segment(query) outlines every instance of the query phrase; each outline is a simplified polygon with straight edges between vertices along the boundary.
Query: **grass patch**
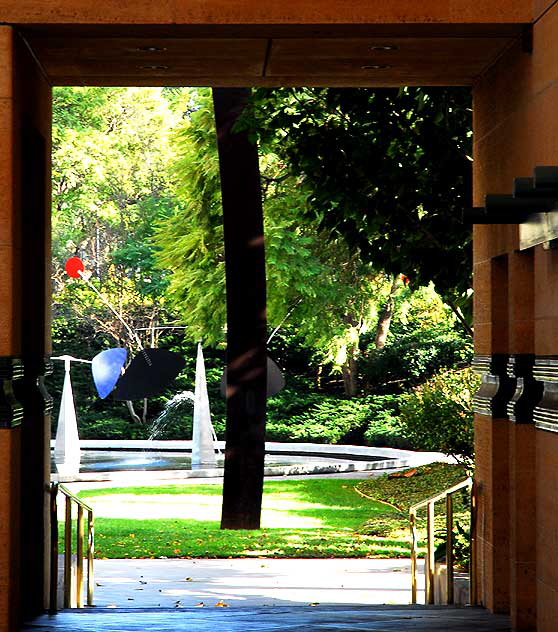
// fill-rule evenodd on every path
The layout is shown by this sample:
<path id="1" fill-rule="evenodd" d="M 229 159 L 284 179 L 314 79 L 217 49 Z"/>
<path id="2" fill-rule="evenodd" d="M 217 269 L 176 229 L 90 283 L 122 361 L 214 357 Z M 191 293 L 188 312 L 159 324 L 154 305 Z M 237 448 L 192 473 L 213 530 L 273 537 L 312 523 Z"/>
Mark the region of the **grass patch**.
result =
<path id="1" fill-rule="evenodd" d="M 357 488 L 360 492 L 375 500 L 385 502 L 400 510 L 400 513 L 377 520 L 373 519 L 366 521 L 359 531 L 363 534 L 374 536 L 382 535 L 393 538 L 408 538 L 408 511 L 411 506 L 460 482 L 466 478 L 463 468 L 457 465 L 444 463 L 434 463 L 416 468 L 417 474 L 411 477 L 390 478 L 386 475 L 376 479 L 360 481 Z M 454 529 L 454 537 L 458 546 L 457 556 L 463 557 L 462 563 L 466 565 L 466 538 L 460 534 L 460 530 L 468 531 L 470 519 L 468 492 L 456 492 L 453 497 L 454 521 L 460 525 Z M 436 545 L 443 546 L 446 534 L 445 515 L 445 502 L 441 501 L 436 504 L 435 525 Z M 424 508 L 417 514 L 417 523 L 419 538 L 426 538 L 426 509 Z"/>
<path id="2" fill-rule="evenodd" d="M 96 532 L 96 556 L 103 558 L 187 557 L 313 557 L 406 557 L 409 553 L 408 543 L 395 538 L 360 533 L 360 527 L 369 519 L 382 519 L 393 514 L 394 510 L 384 504 L 364 498 L 354 491 L 358 481 L 333 479 L 306 479 L 308 480 L 265 481 L 262 511 L 262 530 L 220 530 L 221 485 L 175 485 L 94 490 L 79 493 L 95 510 Z"/>
<path id="3" fill-rule="evenodd" d="M 408 512 L 409 507 L 458 483 L 467 478 L 462 467 L 453 464 L 441 463 L 435 463 L 412 469 L 417 469 L 417 475 L 410 478 L 390 478 L 386 475 L 375 479 L 360 481 L 357 485 L 358 490 L 375 500 L 385 502 L 404 512 Z M 454 498 L 457 502 L 461 495 L 455 494 Z"/>
<path id="4" fill-rule="evenodd" d="M 221 485 L 175 485 L 117 488 L 82 491 L 79 495 L 95 510 L 96 538 L 96 557 L 101 558 L 199 558 L 257 557 L 296 558 L 361 557 L 397 558 L 409 556 L 408 506 L 463 480 L 463 470 L 456 465 L 434 464 L 418 468 L 418 475 L 411 478 L 390 478 L 386 476 L 369 480 L 315 479 L 265 481 L 262 508 L 262 530 L 220 530 Z M 456 493 L 455 511 L 458 517 L 465 514 L 465 504 Z M 437 520 L 444 520 L 441 512 Z"/>

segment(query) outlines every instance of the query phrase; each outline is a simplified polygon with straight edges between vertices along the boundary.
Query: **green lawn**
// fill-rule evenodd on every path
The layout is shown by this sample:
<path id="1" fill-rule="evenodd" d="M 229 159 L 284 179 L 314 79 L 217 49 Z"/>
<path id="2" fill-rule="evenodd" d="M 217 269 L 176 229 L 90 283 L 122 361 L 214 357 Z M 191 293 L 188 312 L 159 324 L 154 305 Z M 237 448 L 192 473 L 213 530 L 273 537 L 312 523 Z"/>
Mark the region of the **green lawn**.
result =
<path id="1" fill-rule="evenodd" d="M 387 505 L 362 497 L 353 489 L 359 481 L 331 479 L 269 481 L 265 483 L 262 513 L 262 529 L 258 531 L 229 531 L 220 529 L 221 486 L 215 485 L 177 485 L 91 490 L 79 494 L 95 509 L 96 543 L 96 556 L 100 558 L 188 557 L 403 557 L 410 553 L 407 539 L 369 535 L 360 532 L 363 525 L 373 519 L 393 521 L 395 526 L 405 524 L 405 516 Z"/>
<path id="2" fill-rule="evenodd" d="M 386 475 L 372 480 L 313 479 L 265 481 L 262 511 L 262 529 L 257 531 L 237 530 L 231 531 L 219 529 L 222 490 L 220 485 L 176 485 L 116 488 L 84 491 L 79 494 L 95 511 L 96 537 L 96 556 L 100 558 L 271 557 L 285 558 L 308 557 L 405 557 L 409 555 L 408 506 L 444 489 L 464 478 L 463 470 L 454 465 L 434 464 L 418 468 L 416 475 L 410 478 L 390 478 Z M 463 523 L 467 520 L 466 509 L 456 494 L 456 515 Z M 436 525 L 443 529 L 443 517 L 440 513 Z M 419 526 L 424 522 L 419 515 Z"/>

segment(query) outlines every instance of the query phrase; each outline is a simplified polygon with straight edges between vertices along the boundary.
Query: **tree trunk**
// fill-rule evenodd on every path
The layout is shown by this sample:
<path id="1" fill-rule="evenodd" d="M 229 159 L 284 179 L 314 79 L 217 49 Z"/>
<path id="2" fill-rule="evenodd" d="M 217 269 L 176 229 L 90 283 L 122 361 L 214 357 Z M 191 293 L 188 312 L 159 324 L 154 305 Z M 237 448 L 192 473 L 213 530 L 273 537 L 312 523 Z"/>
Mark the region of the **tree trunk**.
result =
<path id="1" fill-rule="evenodd" d="M 389 296 L 380 314 L 376 330 L 375 343 L 375 349 L 381 349 L 385 346 L 393 315 L 394 309 L 394 297 L 399 285 L 399 275 L 393 278 Z"/>
<path id="2" fill-rule="evenodd" d="M 217 88 L 212 90 L 216 123 L 223 209 L 227 306 L 227 412 L 225 461 L 221 529 L 258 529 L 260 525 L 264 470 L 267 366 L 266 341 L 267 337 L 265 259 L 262 203 L 257 145 L 251 143 L 246 132 L 237 132 L 233 128 L 249 97 L 251 90 L 243 88 Z"/>
<path id="3" fill-rule="evenodd" d="M 345 396 L 352 398 L 356 396 L 358 391 L 358 378 L 357 361 L 354 355 L 354 352 L 348 352 L 348 356 L 346 361 L 342 368 L 342 372 Z"/>
<path id="4" fill-rule="evenodd" d="M 126 401 L 126 405 L 130 415 L 133 422 L 142 424 L 142 420 L 136 412 L 132 401 Z"/>

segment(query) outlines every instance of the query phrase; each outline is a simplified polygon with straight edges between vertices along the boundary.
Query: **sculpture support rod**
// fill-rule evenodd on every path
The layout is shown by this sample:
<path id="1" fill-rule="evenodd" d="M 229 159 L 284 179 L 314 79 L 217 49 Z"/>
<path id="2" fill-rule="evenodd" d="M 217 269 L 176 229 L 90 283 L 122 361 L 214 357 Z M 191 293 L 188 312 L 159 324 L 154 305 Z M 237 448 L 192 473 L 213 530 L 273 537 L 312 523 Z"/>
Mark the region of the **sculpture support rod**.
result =
<path id="1" fill-rule="evenodd" d="M 213 92 L 221 182 L 224 230 L 227 304 L 227 413 L 223 505 L 221 527 L 232 529 L 258 529 L 260 525 L 264 470 L 267 360 L 266 355 L 266 289 L 262 199 L 257 146 L 249 140 L 246 132 L 237 132 L 233 128 L 249 97 L 250 90 L 245 88 L 215 88 Z"/>

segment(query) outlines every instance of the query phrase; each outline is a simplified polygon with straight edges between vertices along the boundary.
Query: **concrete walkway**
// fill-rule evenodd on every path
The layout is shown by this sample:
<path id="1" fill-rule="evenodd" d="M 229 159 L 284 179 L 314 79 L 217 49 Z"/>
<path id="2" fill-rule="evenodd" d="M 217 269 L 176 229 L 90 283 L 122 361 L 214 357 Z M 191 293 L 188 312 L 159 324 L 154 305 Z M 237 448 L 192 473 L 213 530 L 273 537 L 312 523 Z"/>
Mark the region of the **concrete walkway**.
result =
<path id="1" fill-rule="evenodd" d="M 213 608 L 130 610 L 114 610 L 109 609 L 68 611 L 52 616 L 44 615 L 25 625 L 21 632 L 141 632 L 151 630 L 160 632 L 323 632 L 512 632 L 508 617 L 490 614 L 481 608 L 378 606 L 317 606 L 311 607 L 244 608 L 233 609 Z"/>
<path id="2" fill-rule="evenodd" d="M 411 596 L 410 560 L 362 559 L 250 559 L 142 560 L 96 560 L 95 565 L 95 606 L 100 607 L 134 608 L 157 607 L 233 607 L 244 606 L 255 607 L 332 605 L 409 604 Z M 419 603 L 424 601 L 423 591 L 419 590 Z M 421 562 L 419 580 L 423 578 Z"/>

